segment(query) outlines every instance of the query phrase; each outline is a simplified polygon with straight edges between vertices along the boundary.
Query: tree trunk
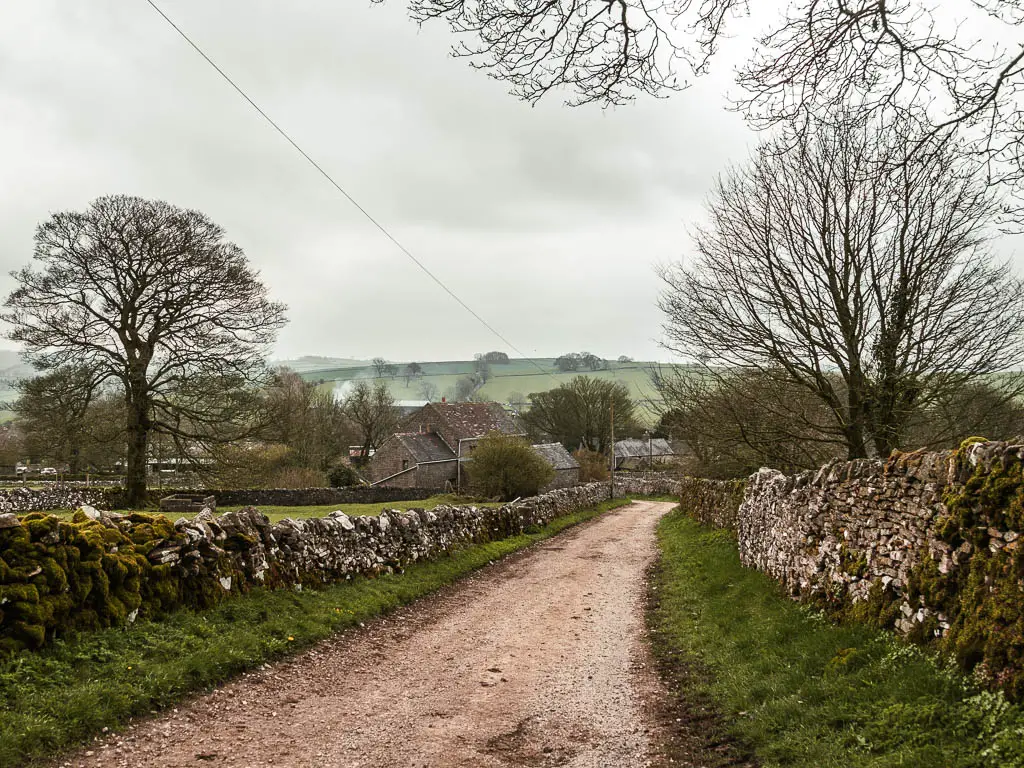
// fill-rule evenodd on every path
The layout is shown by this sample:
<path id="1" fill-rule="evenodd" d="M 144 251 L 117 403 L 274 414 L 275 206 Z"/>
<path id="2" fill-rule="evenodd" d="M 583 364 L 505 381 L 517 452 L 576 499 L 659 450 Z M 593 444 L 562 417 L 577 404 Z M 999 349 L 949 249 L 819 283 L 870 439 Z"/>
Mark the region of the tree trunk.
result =
<path id="1" fill-rule="evenodd" d="M 858 407 L 855 412 L 851 409 L 848 422 L 842 430 L 847 446 L 849 460 L 869 458 L 863 411 Z"/>
<path id="2" fill-rule="evenodd" d="M 127 440 L 127 460 L 125 485 L 127 505 L 131 508 L 141 508 L 147 504 L 147 451 L 149 426 L 147 402 L 144 398 L 128 399 Z"/>

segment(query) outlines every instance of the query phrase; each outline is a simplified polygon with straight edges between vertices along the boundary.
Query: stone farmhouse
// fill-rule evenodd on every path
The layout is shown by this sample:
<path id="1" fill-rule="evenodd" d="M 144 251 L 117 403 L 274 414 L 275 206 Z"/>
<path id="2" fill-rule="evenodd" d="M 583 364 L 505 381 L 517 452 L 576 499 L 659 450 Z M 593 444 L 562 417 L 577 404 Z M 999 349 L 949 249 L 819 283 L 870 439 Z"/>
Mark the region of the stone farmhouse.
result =
<path id="1" fill-rule="evenodd" d="M 389 487 L 405 487 L 457 490 L 461 484 L 460 462 L 464 462 L 478 440 L 493 431 L 526 436 L 523 430 L 498 403 L 450 403 L 443 400 L 439 403 L 428 403 L 406 417 L 395 434 L 381 445 L 367 468 L 373 485 Z"/>
<path id="2" fill-rule="evenodd" d="M 406 417 L 395 434 L 381 445 L 372 458 L 367 469 L 372 485 L 384 487 L 401 487 L 459 491 L 463 483 L 463 470 L 477 442 L 489 433 L 494 431 L 525 437 L 526 433 L 512 416 L 498 403 L 450 403 L 443 400 L 439 403 L 428 403 Z M 579 465 L 559 443 L 533 447 L 555 469 L 555 479 L 544 490 L 578 484 Z"/>

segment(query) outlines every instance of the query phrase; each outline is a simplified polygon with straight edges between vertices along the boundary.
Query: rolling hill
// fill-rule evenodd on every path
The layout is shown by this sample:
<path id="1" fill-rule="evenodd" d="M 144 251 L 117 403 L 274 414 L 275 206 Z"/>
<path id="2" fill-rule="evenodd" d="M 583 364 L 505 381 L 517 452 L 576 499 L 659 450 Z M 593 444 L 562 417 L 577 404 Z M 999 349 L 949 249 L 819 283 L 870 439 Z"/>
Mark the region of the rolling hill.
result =
<path id="1" fill-rule="evenodd" d="M 580 375 L 621 382 L 629 388 L 632 398 L 653 419 L 660 403 L 649 374 L 652 364 L 645 362 L 618 363 L 610 362 L 608 368 L 595 371 L 584 370 L 563 373 L 556 370 L 554 358 L 511 359 L 508 363 L 491 365 L 492 376 L 477 393 L 481 398 L 502 402 L 516 401 L 533 393 L 552 389 Z M 396 363 L 398 375 L 383 378 L 396 401 L 436 399 L 442 396 L 451 397 L 458 380 L 474 373 L 475 361 L 440 361 L 436 362 L 420 362 L 422 373 L 415 376 L 405 376 L 406 363 Z M 364 380 L 377 380 L 377 373 L 372 365 L 365 363 L 357 365 L 332 367 L 298 371 L 306 380 L 321 382 L 342 396 L 351 388 L 353 382 Z"/>

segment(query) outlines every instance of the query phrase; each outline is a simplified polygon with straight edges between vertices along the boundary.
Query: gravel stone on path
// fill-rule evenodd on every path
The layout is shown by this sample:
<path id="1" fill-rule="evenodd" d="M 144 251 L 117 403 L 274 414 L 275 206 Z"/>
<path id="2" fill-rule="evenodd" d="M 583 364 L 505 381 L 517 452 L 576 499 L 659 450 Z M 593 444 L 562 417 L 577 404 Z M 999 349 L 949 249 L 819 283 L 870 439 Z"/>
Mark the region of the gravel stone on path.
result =
<path id="1" fill-rule="evenodd" d="M 195 766 L 293 766 L 305 768 L 505 768 L 512 766 L 591 768 L 638 768 L 660 764 L 660 726 L 653 712 L 664 696 L 643 638 L 644 574 L 656 555 L 655 525 L 672 503 L 638 502 L 609 513 L 486 568 L 443 591 L 358 630 L 345 632 L 285 662 L 267 666 L 98 742 L 59 761 L 58 766 L 120 768 Z"/>

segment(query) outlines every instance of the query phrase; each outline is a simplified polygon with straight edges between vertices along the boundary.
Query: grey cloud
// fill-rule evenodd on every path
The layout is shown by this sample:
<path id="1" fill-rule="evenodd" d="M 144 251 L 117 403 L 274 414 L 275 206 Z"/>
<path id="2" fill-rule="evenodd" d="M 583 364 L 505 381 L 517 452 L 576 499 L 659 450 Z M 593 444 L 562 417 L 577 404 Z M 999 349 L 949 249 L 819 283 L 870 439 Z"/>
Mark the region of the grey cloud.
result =
<path id="1" fill-rule="evenodd" d="M 736 115 L 724 111 L 725 70 L 666 101 L 645 101 L 610 111 L 565 109 L 556 97 L 534 109 L 506 95 L 506 87 L 447 55 L 451 40 L 440 26 L 419 30 L 405 18 L 400 0 L 374 7 L 366 0 L 220 0 L 161 0 L 165 10 L 358 199 L 460 295 L 528 354 L 552 355 L 583 347 L 610 356 L 661 357 L 654 265 L 680 257 L 687 248 L 685 225 L 695 218 L 711 179 L 730 160 L 742 159 L 753 140 Z M 0 164 L 5 170 L 0 196 L 0 272 L 28 263 L 34 226 L 52 210 L 82 207 L 99 195 L 123 192 L 155 197 L 205 211 L 245 249 L 276 297 L 289 303 L 291 322 L 281 337 L 277 353 L 453 359 L 502 345 L 421 273 L 309 167 L 143 2 L 35 0 L 0 9 Z"/>

